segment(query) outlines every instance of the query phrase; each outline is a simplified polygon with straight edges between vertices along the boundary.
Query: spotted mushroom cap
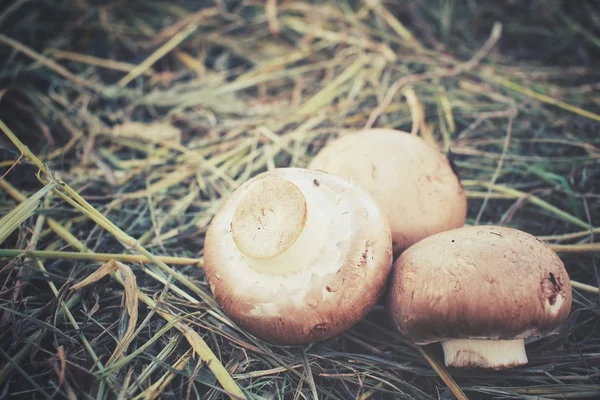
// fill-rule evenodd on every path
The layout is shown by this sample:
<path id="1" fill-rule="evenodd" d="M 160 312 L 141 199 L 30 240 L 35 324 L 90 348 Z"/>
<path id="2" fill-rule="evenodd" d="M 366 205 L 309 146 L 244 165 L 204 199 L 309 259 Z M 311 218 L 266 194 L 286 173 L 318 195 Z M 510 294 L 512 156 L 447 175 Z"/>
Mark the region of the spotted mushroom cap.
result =
<path id="1" fill-rule="evenodd" d="M 450 339 L 494 339 L 505 340 L 547 335 L 555 331 L 570 313 L 572 298 L 570 279 L 560 258 L 544 243 L 532 235 L 512 228 L 495 226 L 475 226 L 461 228 L 436 234 L 423 240 L 406 250 L 395 262 L 390 280 L 387 308 L 399 331 L 419 345 Z"/>
<path id="2" fill-rule="evenodd" d="M 339 334 L 358 322 L 379 300 L 385 288 L 392 264 L 391 232 L 387 220 L 375 200 L 363 189 L 340 178 L 322 172 L 296 168 L 279 168 L 256 176 L 237 189 L 214 218 L 207 232 L 205 243 L 205 273 L 213 295 L 228 316 L 246 330 L 259 337 L 278 344 L 300 344 L 320 341 Z"/>

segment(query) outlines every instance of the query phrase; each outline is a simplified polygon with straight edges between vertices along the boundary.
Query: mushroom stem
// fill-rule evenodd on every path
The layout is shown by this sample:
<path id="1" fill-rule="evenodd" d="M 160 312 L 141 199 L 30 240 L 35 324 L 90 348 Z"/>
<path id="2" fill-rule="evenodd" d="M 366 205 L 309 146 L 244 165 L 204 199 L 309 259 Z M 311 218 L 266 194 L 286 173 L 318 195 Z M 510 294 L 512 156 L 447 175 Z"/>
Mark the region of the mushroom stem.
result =
<path id="1" fill-rule="evenodd" d="M 297 272 L 309 266 L 312 257 L 316 257 L 325 243 L 328 232 L 327 217 L 326 213 L 315 200 L 307 200 L 303 192 L 305 183 L 289 181 L 280 177 L 269 177 L 256 182 L 243 197 L 233 217 L 231 226 L 233 240 L 242 254 L 256 270 L 271 275 L 283 275 Z"/>
<path id="2" fill-rule="evenodd" d="M 456 339 L 452 340 L 447 340 L 442 342 L 446 366 L 459 367 L 476 367 L 498 369 L 510 368 L 526 364 L 528 362 L 523 339 L 509 340 L 490 340 L 468 339 Z"/>

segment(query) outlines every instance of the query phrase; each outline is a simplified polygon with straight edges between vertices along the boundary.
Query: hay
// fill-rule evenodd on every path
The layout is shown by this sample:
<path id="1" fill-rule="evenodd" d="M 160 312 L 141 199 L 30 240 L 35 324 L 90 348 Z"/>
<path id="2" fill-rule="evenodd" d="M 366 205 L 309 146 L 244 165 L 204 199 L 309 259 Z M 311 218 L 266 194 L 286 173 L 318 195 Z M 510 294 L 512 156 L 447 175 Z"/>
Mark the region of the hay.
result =
<path id="1" fill-rule="evenodd" d="M 591 1 L 517 2 L 508 1 L 314 2 L 301 1 L 175 2 L 156 0 L 143 2 L 39 1 L 17 0 L 0 12 L 0 212 L 14 222 L 3 225 L 0 276 L 0 396 L 24 398 L 329 398 L 334 399 L 433 398 L 600 398 L 600 364 L 598 243 L 593 239 L 600 231 L 600 70 L 600 15 Z M 419 349 L 404 341 L 390 326 L 379 307 L 350 331 L 327 341 L 302 348 L 273 346 L 249 335 L 228 319 L 215 303 L 201 273 L 203 237 L 212 216 L 231 192 L 255 174 L 274 167 L 305 166 L 328 140 L 369 126 L 394 128 L 418 134 L 451 156 L 469 196 L 469 224 L 500 224 L 524 229 L 548 243 L 560 254 L 574 282 L 573 311 L 560 335 L 528 342 L 529 365 L 502 372 L 446 369 L 439 363 L 440 349 L 434 345 Z"/>

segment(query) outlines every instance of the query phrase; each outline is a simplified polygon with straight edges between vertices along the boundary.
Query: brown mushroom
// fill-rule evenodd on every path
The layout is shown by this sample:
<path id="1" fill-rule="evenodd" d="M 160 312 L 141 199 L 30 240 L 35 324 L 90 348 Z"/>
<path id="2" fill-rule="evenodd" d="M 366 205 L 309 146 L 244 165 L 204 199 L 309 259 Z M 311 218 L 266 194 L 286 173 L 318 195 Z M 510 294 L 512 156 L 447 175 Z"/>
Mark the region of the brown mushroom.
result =
<path id="1" fill-rule="evenodd" d="M 447 158 L 440 152 L 427 144 L 420 137 L 400 131 L 388 129 L 369 129 L 341 137 L 327 144 L 311 161 L 308 168 L 328 172 L 360 185 L 373 195 L 387 216 L 391 226 L 394 251 L 398 253 L 420 240 L 435 233 L 463 226 L 465 222 L 467 209 L 467 201 L 465 193 Z"/>
<path id="2" fill-rule="evenodd" d="M 246 182 L 235 191 L 212 221 L 205 238 L 205 274 L 215 298 L 232 320 L 251 333 L 266 340 L 281 344 L 300 344 L 319 341 L 335 336 L 358 322 L 376 303 L 383 294 L 391 269 L 392 259 L 391 232 L 387 220 L 375 200 L 363 189 L 340 178 L 322 172 L 296 168 L 281 168 L 260 174 Z"/>
<path id="3" fill-rule="evenodd" d="M 446 366 L 501 369 L 522 365 L 528 362 L 524 341 L 527 337 L 551 335 L 558 329 L 570 312 L 572 297 L 569 277 L 560 258 L 544 243 L 532 235 L 516 229 L 494 226 L 476 226 L 460 228 L 430 236 L 407 249 L 394 263 L 386 306 L 399 331 L 417 344 L 442 343 Z"/>

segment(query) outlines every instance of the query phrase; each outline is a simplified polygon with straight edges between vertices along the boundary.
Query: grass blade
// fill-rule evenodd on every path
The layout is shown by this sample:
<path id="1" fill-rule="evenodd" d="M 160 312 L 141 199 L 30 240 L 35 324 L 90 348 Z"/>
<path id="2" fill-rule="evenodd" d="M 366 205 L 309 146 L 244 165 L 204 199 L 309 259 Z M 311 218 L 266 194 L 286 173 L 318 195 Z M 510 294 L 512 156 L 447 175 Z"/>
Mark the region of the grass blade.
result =
<path id="1" fill-rule="evenodd" d="M 49 183 L 25 201 L 17 206 L 10 212 L 0 219 L 0 244 L 2 244 L 21 224 L 35 213 L 35 211 L 40 204 L 42 199 L 45 195 L 56 187 L 56 183 Z"/>

